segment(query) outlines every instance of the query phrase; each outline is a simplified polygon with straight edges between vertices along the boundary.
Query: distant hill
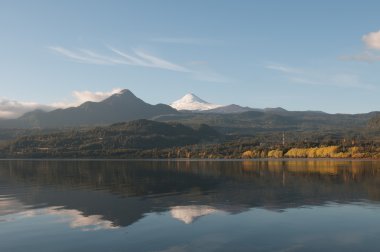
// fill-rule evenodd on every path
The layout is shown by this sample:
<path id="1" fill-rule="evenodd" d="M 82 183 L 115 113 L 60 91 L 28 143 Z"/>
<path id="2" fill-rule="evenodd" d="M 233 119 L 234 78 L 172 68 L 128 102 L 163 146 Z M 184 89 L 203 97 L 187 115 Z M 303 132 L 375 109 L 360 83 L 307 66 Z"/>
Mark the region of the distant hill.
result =
<path id="1" fill-rule="evenodd" d="M 380 115 L 376 115 L 378 116 L 375 116 L 368 121 L 368 125 L 367 125 L 369 129 L 373 130 L 380 131 Z"/>
<path id="2" fill-rule="evenodd" d="M 115 94 L 100 102 L 86 102 L 79 106 L 65 109 L 59 109 L 48 112 L 40 110 L 29 112 L 17 119 L 7 120 L 0 121 L 0 128 L 51 128 L 74 127 L 83 126 L 106 125 L 118 122 L 122 122 L 140 119 L 149 119 L 153 117 L 161 115 L 176 114 L 179 112 L 167 105 L 162 104 L 154 105 L 149 104 L 136 97 L 131 91 L 125 89 L 120 92 L 121 93 Z"/>
<path id="3" fill-rule="evenodd" d="M 363 114 L 332 114 L 316 111 L 290 111 L 280 108 L 275 109 L 253 110 L 240 113 L 194 113 L 183 113 L 179 115 L 175 115 L 161 116 L 154 119 L 165 122 L 180 122 L 187 125 L 206 124 L 211 126 L 226 134 L 235 134 L 240 135 L 248 134 L 253 135 L 259 132 L 272 132 L 276 131 L 280 132 L 284 131 L 301 132 L 344 132 L 351 131 L 360 133 L 367 128 L 369 121 L 379 113 L 374 112 Z"/>
<path id="4" fill-rule="evenodd" d="M 142 119 L 125 123 L 119 123 L 104 127 L 98 127 L 86 130 L 82 129 L 63 131 L 56 133 L 27 136 L 21 137 L 5 146 L 3 152 L 11 156 L 30 157 L 63 157 L 67 156 L 72 157 L 112 156 L 116 153 L 128 154 L 128 152 L 134 152 L 138 150 L 175 147 L 180 146 L 204 143 L 211 143 L 217 141 L 222 138 L 222 135 L 214 129 L 206 125 L 201 125 L 196 128 L 192 128 L 178 123 L 165 123 Z"/>
<path id="5" fill-rule="evenodd" d="M 251 111 L 259 111 L 259 109 L 255 109 L 248 107 L 244 107 L 234 104 L 230 104 L 232 105 L 228 105 L 219 107 L 216 108 L 203 111 L 203 112 L 208 113 L 215 113 L 224 114 L 241 113 Z"/>

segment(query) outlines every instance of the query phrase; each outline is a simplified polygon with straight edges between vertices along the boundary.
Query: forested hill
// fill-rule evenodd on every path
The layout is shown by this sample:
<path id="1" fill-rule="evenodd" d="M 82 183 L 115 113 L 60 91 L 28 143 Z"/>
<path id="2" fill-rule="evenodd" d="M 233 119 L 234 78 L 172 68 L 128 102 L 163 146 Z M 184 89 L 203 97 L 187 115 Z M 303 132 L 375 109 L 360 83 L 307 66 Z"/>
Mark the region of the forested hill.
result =
<path id="1" fill-rule="evenodd" d="M 325 134 L 329 132 L 346 132 L 351 131 L 356 133 L 360 133 L 369 129 L 369 125 L 372 129 L 380 126 L 379 120 L 380 116 L 380 112 L 373 112 L 362 114 L 331 114 L 315 111 L 288 111 L 281 109 L 272 109 L 274 110 L 251 111 L 240 113 L 228 114 L 212 113 L 208 114 L 202 113 L 185 113 L 174 115 L 165 115 L 155 118 L 155 120 L 166 122 L 171 122 L 175 121 L 180 122 L 186 125 L 206 124 L 211 126 L 226 134 L 241 135 L 255 135 L 261 132 L 304 132 Z"/>
<path id="2" fill-rule="evenodd" d="M 374 130 L 376 130 L 380 131 L 380 115 L 378 115 L 372 118 L 368 121 L 368 128 Z"/>
<path id="3" fill-rule="evenodd" d="M 196 127 L 192 127 L 177 123 L 166 123 L 143 119 L 124 123 L 118 123 L 104 127 L 73 129 L 41 134 L 35 134 L 19 137 L 15 140 L 4 143 L 0 148 L 0 157 L 5 158 L 267 158 L 298 157 L 302 158 L 311 157 L 338 158 L 380 158 L 380 148 L 379 129 L 377 125 L 378 120 L 371 121 L 371 127 L 365 132 L 325 132 L 317 133 L 303 132 L 287 133 L 275 131 L 248 136 L 224 135 L 208 125 L 201 124 Z"/>
<path id="4" fill-rule="evenodd" d="M 98 155 L 103 156 L 114 156 L 118 153 L 127 154 L 130 152 L 135 153 L 136 150 L 168 148 L 172 147 L 205 143 L 211 143 L 219 140 L 223 137 L 216 130 L 204 124 L 196 128 L 192 128 L 178 123 L 164 123 L 142 119 L 125 123 L 119 123 L 106 127 L 98 127 L 90 129 L 79 129 L 47 134 L 35 135 L 21 137 L 4 146 L 2 151 L 4 155 L 24 157 L 94 157 Z"/>

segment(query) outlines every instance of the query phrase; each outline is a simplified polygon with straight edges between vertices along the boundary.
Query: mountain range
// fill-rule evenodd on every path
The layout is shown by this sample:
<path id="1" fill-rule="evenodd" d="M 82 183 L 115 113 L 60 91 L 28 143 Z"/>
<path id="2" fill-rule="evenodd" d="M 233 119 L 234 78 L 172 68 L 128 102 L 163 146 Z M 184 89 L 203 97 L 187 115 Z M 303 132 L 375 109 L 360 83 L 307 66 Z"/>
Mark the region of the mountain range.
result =
<path id="1" fill-rule="evenodd" d="M 99 102 L 93 102 L 89 101 L 84 103 L 77 107 L 73 107 L 64 109 L 58 109 L 48 112 L 37 110 L 27 113 L 16 119 L 4 120 L 0 121 L 0 127 L 5 128 L 58 128 L 83 126 L 106 125 L 118 122 L 122 122 L 140 119 L 146 119 L 161 115 L 179 114 L 178 111 L 167 105 L 163 104 L 151 105 L 136 97 L 130 90 L 125 89 L 120 92 L 111 96 L 104 100 Z"/>
<path id="2" fill-rule="evenodd" d="M 145 102 L 134 95 L 130 90 L 125 89 L 120 92 L 111 96 L 101 102 L 86 102 L 77 107 L 58 109 L 48 112 L 40 110 L 29 112 L 16 119 L 0 119 L 0 129 L 44 129 L 105 126 L 120 122 L 126 122 L 141 119 L 147 119 L 164 122 L 178 122 L 187 125 L 194 125 L 207 124 L 217 129 L 224 134 L 253 134 L 264 131 L 290 131 L 294 132 L 301 131 L 322 132 L 335 131 L 353 131 L 358 132 L 363 129 L 380 130 L 379 116 L 380 112 L 373 112 L 362 114 L 330 114 L 318 111 L 290 111 L 280 108 L 257 109 L 233 104 L 225 106 L 209 103 L 190 93 L 169 105 L 162 104 L 152 105 Z"/>

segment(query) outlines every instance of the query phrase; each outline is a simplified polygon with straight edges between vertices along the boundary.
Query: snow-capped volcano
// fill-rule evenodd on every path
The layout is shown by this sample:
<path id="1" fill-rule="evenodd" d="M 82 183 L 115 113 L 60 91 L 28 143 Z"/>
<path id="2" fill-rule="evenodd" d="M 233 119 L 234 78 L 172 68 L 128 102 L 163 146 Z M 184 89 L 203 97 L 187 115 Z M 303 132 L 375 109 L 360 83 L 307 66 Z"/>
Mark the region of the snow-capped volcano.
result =
<path id="1" fill-rule="evenodd" d="M 210 206 L 204 205 L 193 205 L 191 206 L 178 206 L 172 207 L 170 211 L 173 218 L 177 219 L 185 223 L 186 224 L 190 224 L 197 219 L 201 217 L 219 212 L 220 211 Z"/>
<path id="2" fill-rule="evenodd" d="M 203 100 L 197 96 L 191 93 L 184 95 L 181 99 L 180 99 L 170 104 L 171 107 L 176 109 L 179 110 L 183 110 L 200 111 L 214 109 L 220 107 L 222 107 L 222 105 L 212 104 L 207 102 Z"/>

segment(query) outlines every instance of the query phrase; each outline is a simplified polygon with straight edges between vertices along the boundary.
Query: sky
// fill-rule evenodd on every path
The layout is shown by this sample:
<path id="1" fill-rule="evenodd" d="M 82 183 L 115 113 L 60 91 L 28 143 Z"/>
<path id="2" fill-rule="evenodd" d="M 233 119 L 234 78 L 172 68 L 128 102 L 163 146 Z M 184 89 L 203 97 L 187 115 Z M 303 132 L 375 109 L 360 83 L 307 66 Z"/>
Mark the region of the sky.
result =
<path id="1" fill-rule="evenodd" d="M 48 109 L 77 105 L 86 100 L 98 101 L 125 88 L 130 90 L 138 97 L 151 104 L 164 103 L 168 104 L 191 92 L 209 102 L 220 104 L 237 104 L 256 108 L 281 107 L 290 110 L 315 110 L 333 113 L 364 113 L 380 109 L 380 14 L 380 1 L 329 0 L 315 1 L 293 0 L 234 0 L 200 0 L 182 1 L 172 0 L 98 1 L 94 0 L 40 1 L 1 0 L 0 5 L 0 117 L 15 117 L 28 110 L 39 108 Z"/>

